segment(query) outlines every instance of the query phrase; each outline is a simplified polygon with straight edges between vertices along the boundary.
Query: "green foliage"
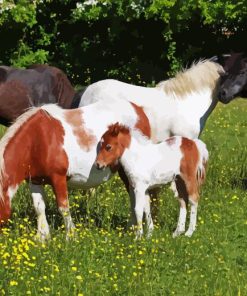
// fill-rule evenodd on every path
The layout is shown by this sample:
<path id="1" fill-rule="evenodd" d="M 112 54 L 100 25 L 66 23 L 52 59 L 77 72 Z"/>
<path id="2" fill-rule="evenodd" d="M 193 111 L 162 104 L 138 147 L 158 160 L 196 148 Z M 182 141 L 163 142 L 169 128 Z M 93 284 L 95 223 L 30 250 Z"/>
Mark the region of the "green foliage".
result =
<path id="1" fill-rule="evenodd" d="M 38 1 L 22 0 L 16 1 L 12 1 L 2 0 L 0 4 L 0 9 L 1 13 L 0 16 L 0 24 L 4 24 L 6 22 L 11 22 L 11 21 L 31 28 L 34 26 L 33 25 L 37 23 L 36 16 L 36 5 Z"/>
<path id="2" fill-rule="evenodd" d="M 64 1 L 22 0 L 18 1 L 2 0 L 0 4 L 0 39 L 5 41 L 1 44 L 0 53 L 0 61 L 7 64 L 11 63 L 16 65 L 25 66 L 29 63 L 48 62 L 60 67 L 66 72 L 75 84 L 87 84 L 96 80 L 112 77 L 135 83 L 140 83 L 136 78 L 137 72 L 141 77 L 140 81 L 148 83 L 165 79 L 169 75 L 173 75 L 182 67 L 197 59 L 227 52 L 231 50 L 240 51 L 246 50 L 246 46 L 243 41 L 247 33 L 246 25 L 247 17 L 247 1 L 221 0 L 212 1 L 204 0 L 154 0 L 87 0 L 83 1 L 69 0 Z M 86 69 L 90 69 L 90 77 L 89 77 Z"/>
<path id="3" fill-rule="evenodd" d="M 13 53 L 11 60 L 10 60 L 12 65 L 16 67 L 24 68 L 29 66 L 29 65 L 37 63 L 38 64 L 42 64 L 47 62 L 49 52 L 42 49 L 38 49 L 37 51 L 33 52 L 29 46 L 24 43 L 21 42 L 19 46 L 18 51 L 14 52 Z"/>

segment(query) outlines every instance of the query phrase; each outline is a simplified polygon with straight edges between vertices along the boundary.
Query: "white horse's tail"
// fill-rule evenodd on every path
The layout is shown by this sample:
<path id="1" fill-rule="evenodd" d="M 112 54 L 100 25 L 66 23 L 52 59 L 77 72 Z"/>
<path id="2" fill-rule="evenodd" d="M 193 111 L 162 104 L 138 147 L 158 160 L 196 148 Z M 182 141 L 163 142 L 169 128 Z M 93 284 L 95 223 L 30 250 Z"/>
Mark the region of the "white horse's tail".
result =
<path id="1" fill-rule="evenodd" d="M 197 170 L 197 180 L 199 185 L 203 184 L 205 180 L 206 176 L 206 169 L 209 156 L 209 154 L 205 143 L 198 139 L 193 140 L 195 141 L 197 148 L 199 152 L 199 160 Z"/>

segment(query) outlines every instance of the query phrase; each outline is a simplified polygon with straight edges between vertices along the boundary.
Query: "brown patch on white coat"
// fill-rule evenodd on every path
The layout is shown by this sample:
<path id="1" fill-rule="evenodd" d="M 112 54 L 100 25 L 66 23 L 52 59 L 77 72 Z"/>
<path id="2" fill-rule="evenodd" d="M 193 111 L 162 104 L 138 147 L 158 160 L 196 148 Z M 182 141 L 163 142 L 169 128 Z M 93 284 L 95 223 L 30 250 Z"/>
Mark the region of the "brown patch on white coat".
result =
<path id="1" fill-rule="evenodd" d="M 142 107 L 138 106 L 135 104 L 131 102 L 132 107 L 133 106 L 138 117 L 138 121 L 135 126 L 135 128 L 141 131 L 143 135 L 144 135 L 149 138 L 151 138 L 151 129 L 150 124 L 148 118 L 145 113 Z"/>
<path id="2" fill-rule="evenodd" d="M 83 149 L 87 151 L 89 151 L 90 148 L 92 144 L 94 144 L 96 140 L 95 136 L 85 129 L 83 119 L 83 111 L 79 109 L 75 110 L 68 110 L 65 114 L 65 119 L 67 122 L 72 128 L 73 134 L 75 135 L 78 145 Z"/>

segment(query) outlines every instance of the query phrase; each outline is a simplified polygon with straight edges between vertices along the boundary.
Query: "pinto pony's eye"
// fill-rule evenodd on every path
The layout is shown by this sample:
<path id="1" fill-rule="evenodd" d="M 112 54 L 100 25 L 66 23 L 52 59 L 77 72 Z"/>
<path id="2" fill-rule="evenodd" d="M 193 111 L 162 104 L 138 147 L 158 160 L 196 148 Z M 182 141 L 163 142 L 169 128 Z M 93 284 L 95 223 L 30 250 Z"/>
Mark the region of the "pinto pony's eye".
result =
<path id="1" fill-rule="evenodd" d="M 105 148 L 107 150 L 105 151 L 110 151 L 112 148 L 113 147 L 109 144 L 107 144 Z"/>

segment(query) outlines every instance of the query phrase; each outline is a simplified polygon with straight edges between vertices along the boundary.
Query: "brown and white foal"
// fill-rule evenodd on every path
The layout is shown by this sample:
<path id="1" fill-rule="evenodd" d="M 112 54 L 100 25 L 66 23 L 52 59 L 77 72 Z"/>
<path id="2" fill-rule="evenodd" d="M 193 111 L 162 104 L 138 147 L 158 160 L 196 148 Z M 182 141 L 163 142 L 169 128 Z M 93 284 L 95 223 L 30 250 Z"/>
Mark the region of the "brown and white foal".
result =
<path id="1" fill-rule="evenodd" d="M 96 160 L 96 164 L 99 169 L 103 169 L 114 164 L 120 162 L 130 182 L 135 199 L 134 211 L 137 225 L 137 237 L 142 236 L 143 232 L 142 224 L 143 214 L 145 215 L 149 236 L 153 229 L 153 223 L 150 210 L 150 202 L 147 190 L 158 185 L 165 184 L 175 180 L 180 206 L 180 212 L 177 227 L 173 235 L 173 238 L 185 232 L 185 226 L 188 201 L 191 205 L 190 224 L 185 236 L 191 236 L 196 228 L 197 209 L 199 198 L 199 189 L 205 178 L 205 171 L 208 158 L 208 152 L 204 143 L 198 139 L 192 140 L 180 136 L 168 138 L 167 140 L 159 144 L 154 144 L 139 132 L 136 130 L 131 130 L 127 127 L 117 123 L 110 126 L 102 137 L 98 154 Z"/>

